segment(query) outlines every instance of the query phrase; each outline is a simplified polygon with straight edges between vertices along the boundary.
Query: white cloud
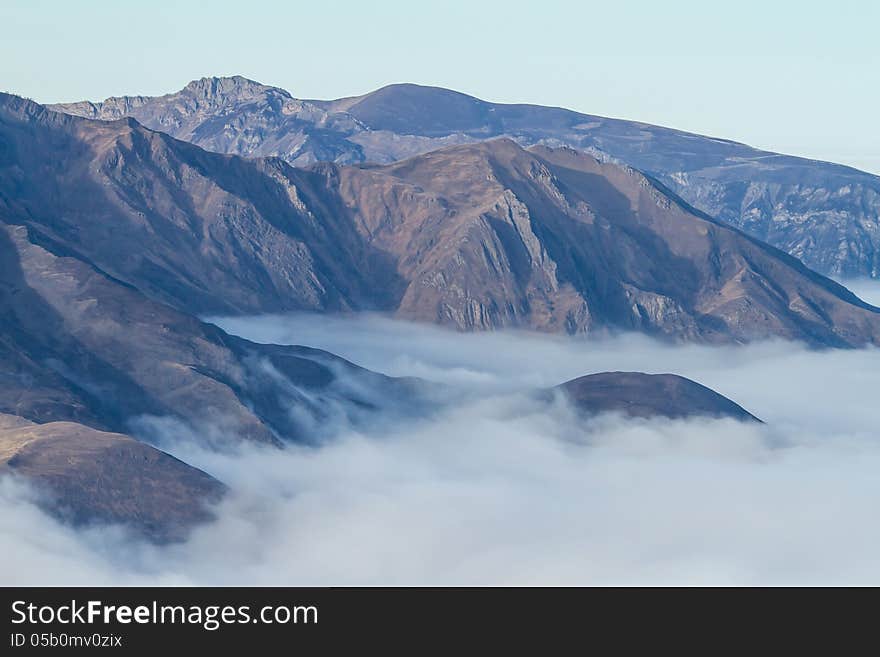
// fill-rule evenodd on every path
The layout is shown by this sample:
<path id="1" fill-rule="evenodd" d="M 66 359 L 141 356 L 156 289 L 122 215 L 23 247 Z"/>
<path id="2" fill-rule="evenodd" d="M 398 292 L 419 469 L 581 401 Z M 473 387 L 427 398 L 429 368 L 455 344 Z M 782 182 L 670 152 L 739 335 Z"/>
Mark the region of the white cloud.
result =
<path id="1" fill-rule="evenodd" d="M 0 582 L 9 583 L 390 584 L 815 584 L 880 584 L 880 525 L 875 521 L 880 474 L 880 350 L 817 352 L 789 343 L 767 343 L 738 348 L 671 346 L 632 336 L 592 342 L 526 334 L 465 335 L 373 318 L 294 317 L 225 320 L 223 325 L 250 338 L 323 347 L 368 367 L 393 374 L 417 375 L 456 384 L 469 394 L 430 418 L 358 431 L 339 425 L 334 440 L 319 448 L 291 447 L 283 451 L 248 447 L 233 453 L 212 453 L 180 440 L 171 451 L 227 481 L 234 491 L 219 509 L 218 521 L 198 529 L 187 543 L 161 548 L 138 544 L 118 530 L 71 531 L 35 510 L 19 487 L 7 482 L 0 490 L 6 510 L 0 520 L 0 549 L 19 558 L 0 561 Z M 763 426 L 726 420 L 640 421 L 611 417 L 583 420 L 561 401 L 537 402 L 524 392 L 590 372 L 616 369 L 677 372 L 709 385 L 769 422 Z"/>
<path id="2" fill-rule="evenodd" d="M 842 281 L 841 282 L 854 293 L 863 300 L 875 306 L 880 307 L 880 282 L 875 279 L 851 279 Z"/>

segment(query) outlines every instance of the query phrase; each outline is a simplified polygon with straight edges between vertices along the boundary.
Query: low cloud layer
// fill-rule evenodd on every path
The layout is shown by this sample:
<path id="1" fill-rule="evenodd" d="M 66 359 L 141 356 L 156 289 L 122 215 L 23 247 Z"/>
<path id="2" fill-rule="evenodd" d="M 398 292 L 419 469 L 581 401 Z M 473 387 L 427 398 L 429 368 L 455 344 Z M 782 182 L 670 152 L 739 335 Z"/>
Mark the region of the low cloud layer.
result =
<path id="1" fill-rule="evenodd" d="M 301 315 L 220 320 L 224 328 L 255 340 L 304 344 L 327 349 L 367 367 L 395 375 L 414 375 L 454 385 L 466 395 L 430 418 L 388 422 L 374 430 L 333 427 L 334 438 L 319 448 L 244 448 L 234 453 L 202 450 L 166 422 L 153 422 L 169 451 L 228 482 L 233 492 L 218 509 L 218 521 L 198 529 L 187 543 L 161 548 L 143 545 L 118 529 L 69 530 L 36 509 L 23 485 L 9 479 L 0 482 L 0 551 L 15 556 L 0 563 L 0 581 L 5 584 L 518 584 L 880 584 L 880 525 L 876 521 L 876 500 L 880 492 L 880 350 L 814 352 L 790 343 L 767 343 L 741 347 L 668 346 L 635 335 L 596 341 L 514 333 L 465 335 L 368 316 L 345 319 Z M 559 400 L 548 405 L 525 395 L 526 391 L 605 369 L 674 372 L 688 376 L 724 394 L 768 422 L 762 426 L 725 420 L 626 420 L 612 416 L 585 421 Z"/>

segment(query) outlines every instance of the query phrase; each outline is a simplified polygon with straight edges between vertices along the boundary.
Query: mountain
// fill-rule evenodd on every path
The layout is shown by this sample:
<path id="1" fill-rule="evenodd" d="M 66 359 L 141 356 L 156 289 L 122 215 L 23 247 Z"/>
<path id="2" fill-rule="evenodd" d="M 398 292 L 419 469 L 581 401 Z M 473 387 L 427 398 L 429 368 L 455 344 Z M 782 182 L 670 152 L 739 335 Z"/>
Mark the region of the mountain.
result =
<path id="1" fill-rule="evenodd" d="M 126 119 L 101 123 L 56 113 L 21 99 L 0 96 L 0 218 L 25 227 L 31 242 L 84 261 L 150 299 L 190 313 L 377 310 L 466 330 L 517 327 L 563 332 L 633 330 L 685 340 L 726 343 L 778 336 L 821 346 L 856 346 L 880 340 L 880 313 L 838 285 L 804 267 L 800 262 L 690 207 L 660 183 L 636 171 L 568 149 L 524 148 L 506 138 L 446 148 L 385 166 L 317 164 L 302 170 L 275 158 L 246 159 L 210 153 Z"/>
<path id="2" fill-rule="evenodd" d="M 0 410 L 41 422 L 60 419 L 80 421 L 100 429 L 128 432 L 132 418 L 167 417 L 180 419 L 207 443 L 215 440 L 214 434 L 272 444 L 294 441 L 313 443 L 323 438 L 320 422 L 360 422 L 377 410 L 391 411 L 397 403 L 409 402 L 415 395 L 412 384 L 369 372 L 329 353 L 306 347 L 255 344 L 223 333 L 220 329 L 150 300 L 73 259 L 60 258 L 25 241 L 25 229 L 16 226 L 16 246 L 22 250 L 23 275 L 12 283 L 13 304 L 5 305 L 0 334 L 4 349 Z"/>
<path id="3" fill-rule="evenodd" d="M 242 440 L 271 445 L 320 442 L 339 427 L 393 414 L 422 413 L 428 401 L 418 381 L 389 378 L 309 347 L 259 344 L 235 337 L 198 318 L 201 313 L 247 313 L 307 309 L 325 312 L 376 309 L 465 329 L 517 326 L 569 332 L 630 329 L 697 341 L 737 341 L 770 335 L 802 339 L 817 345 L 846 346 L 880 342 L 880 314 L 836 284 L 806 269 L 798 261 L 692 209 L 665 188 L 636 171 L 565 149 L 524 148 L 504 139 L 451 147 L 385 166 L 318 163 L 302 170 L 275 158 L 248 159 L 209 152 L 131 120 L 97 121 L 61 114 L 15 96 L 0 95 L 0 474 L 15 474 L 35 484 L 45 509 L 76 524 L 122 523 L 158 542 L 181 539 L 193 525 L 210 518 L 210 505 L 224 495 L 224 484 L 142 441 L 198 440 L 221 449 Z M 668 413 L 704 408 L 686 391 L 670 396 Z M 628 404 L 633 391 L 627 388 L 604 395 L 604 409 Z"/>
<path id="4" fill-rule="evenodd" d="M 198 251 L 186 251 L 187 230 L 173 225 L 175 214 L 161 215 L 143 202 L 164 198 L 185 204 L 180 185 L 143 177 L 163 166 L 163 151 L 147 151 L 146 161 L 132 156 L 132 140 L 152 136 L 200 153 L 200 149 L 145 130 L 130 119 L 120 122 L 118 134 L 95 122 L 87 140 L 78 134 L 83 120 L 56 114 L 21 99 L 0 96 L 0 474 L 13 473 L 36 485 L 44 508 L 76 524 L 124 523 L 156 542 L 181 539 L 192 526 L 211 517 L 205 505 L 220 499 L 225 486 L 210 476 L 126 434 L 160 441 L 195 440 L 223 449 L 242 440 L 278 446 L 289 441 L 317 443 L 341 423 L 367 422 L 377 411 L 392 412 L 399 406 L 409 409 L 417 395 L 415 384 L 370 372 L 326 352 L 306 347 L 256 344 L 230 335 L 191 314 L 201 300 L 217 297 L 212 308 L 237 307 L 224 299 L 223 261 L 209 262 L 207 270 L 215 279 L 209 295 L 201 290 L 193 273 L 201 272 Z M 131 158 L 138 164 L 113 169 L 121 178 L 88 179 L 100 158 Z M 251 289 L 270 290 L 265 279 L 257 279 Z M 250 246 L 262 254 L 270 247 L 255 240 Z M 113 266 L 133 283 L 107 272 Z M 220 192 L 217 186 L 204 192 L 214 199 Z M 193 259 L 189 270 L 181 253 Z M 155 273 L 167 266 L 168 276 Z M 229 283 L 226 298 L 236 289 Z M 163 263 L 151 268 L 144 261 Z M 107 150 L 108 141 L 120 150 Z"/>
<path id="5" fill-rule="evenodd" d="M 84 102 L 49 106 L 57 111 L 93 119 L 114 120 L 131 117 L 148 127 L 196 144 L 207 150 L 251 157 L 281 155 L 286 159 L 303 165 L 317 161 L 353 162 L 365 159 L 361 149 L 343 137 L 365 129 L 353 117 L 343 112 L 330 112 L 311 102 L 293 98 L 284 90 L 235 76 L 228 78 L 206 78 L 192 82 L 178 93 L 155 98 L 141 96 L 110 98 L 100 103 Z"/>
<path id="6" fill-rule="evenodd" d="M 181 539 L 192 526 L 212 518 L 208 505 L 222 498 L 226 488 L 212 477 L 150 446 L 123 435 L 98 431 L 80 424 L 68 422 L 33 423 L 15 416 L 0 414 L 0 474 L 11 473 L 23 478 L 36 487 L 41 506 L 50 512 L 76 525 L 105 524 L 125 525 L 158 543 Z"/>
<path id="7" fill-rule="evenodd" d="M 9 218 L 0 214 L 0 474 L 13 473 L 35 485 L 43 508 L 73 524 L 122 524 L 155 542 L 181 540 L 194 525 L 212 518 L 207 506 L 222 497 L 225 486 L 208 475 L 151 446 L 123 434 L 132 431 L 155 440 L 196 440 L 221 449 L 240 440 L 278 445 L 288 441 L 316 443 L 341 422 L 365 422 L 379 409 L 387 411 L 412 399 L 412 382 L 400 382 L 362 369 L 328 353 L 308 348 L 255 344 L 223 333 L 220 329 L 147 297 L 56 243 L 41 243 L 26 226 L 4 223 Z"/>
<path id="8" fill-rule="evenodd" d="M 114 126 L 119 132 L 107 134 L 107 125 L 51 113 L 34 104 L 10 97 L 0 98 L 0 137 L 4 159 L 0 163 L 0 368 L 0 411 L 41 423 L 60 420 L 79 422 L 98 429 L 126 433 L 132 417 L 171 416 L 201 428 L 213 423 L 242 438 L 271 443 L 287 439 L 316 440 L 312 427 L 302 426 L 306 416 L 316 421 L 343 408 L 357 414 L 381 403 L 385 390 L 389 399 L 405 393 L 404 386 L 321 351 L 306 348 L 259 345 L 231 336 L 191 315 L 205 298 L 202 308 L 234 308 L 235 287 L 224 267 L 237 257 L 213 260 L 197 247 L 187 250 L 194 224 L 173 224 L 178 215 L 161 213 L 149 205 L 173 198 L 187 208 L 183 187 L 172 180 L 136 179 L 156 171 L 169 153 L 145 151 L 147 160 L 134 158 L 131 168 L 121 164 L 133 140 L 151 136 L 203 154 L 199 149 L 150 132 L 128 120 Z M 284 267 L 298 265 L 294 257 L 277 268 L 264 267 L 243 289 L 273 299 L 272 276 L 284 277 Z M 233 217 L 231 194 L 205 213 L 211 220 Z M 237 248 L 204 228 L 205 241 L 225 253 Z M 88 178 L 109 161 L 117 163 L 109 171 L 121 178 Z M 96 128 L 88 140 L 75 137 L 82 122 Z M 201 190 L 205 183 L 177 169 L 168 175 L 180 175 Z M 254 239 L 248 245 L 263 256 L 272 248 Z M 222 190 L 207 187 L 204 194 L 215 199 Z M 204 271 L 211 286 L 199 284 L 198 273 Z M 350 384 L 355 380 L 365 384 L 359 393 Z"/>
<path id="9" fill-rule="evenodd" d="M 152 416 L 177 418 L 209 436 L 208 428 L 219 426 L 231 435 L 260 442 L 277 443 L 286 439 L 314 440 L 302 422 L 308 415 L 317 420 L 351 401 L 355 410 L 375 407 L 386 389 L 389 394 L 397 390 L 396 381 L 368 372 L 327 353 L 307 348 L 255 344 L 223 333 L 220 329 L 148 298 L 78 258 L 58 254 L 34 242 L 27 227 L 0 224 L 0 381 L 0 412 L 18 415 L 36 422 L 68 420 L 111 431 L 126 432 L 133 417 Z M 359 381 L 377 397 L 354 391 L 351 381 Z"/>
<path id="10" fill-rule="evenodd" d="M 590 414 L 609 412 L 622 413 L 629 416 L 644 418 L 659 416 L 675 419 L 691 417 L 727 417 L 743 421 L 760 421 L 734 402 L 708 388 L 689 379 L 671 374 L 648 374 L 637 372 L 606 372 L 577 378 L 557 386 L 577 408 Z"/>
<path id="11" fill-rule="evenodd" d="M 179 92 L 160 97 L 114 97 L 100 103 L 85 102 L 55 105 L 53 109 L 90 118 L 114 120 L 128 115 L 148 126 L 214 151 L 249 156 L 279 156 L 297 166 L 325 160 L 343 164 L 368 161 L 386 164 L 445 146 L 508 136 L 522 145 L 570 146 L 607 160 L 623 163 L 647 173 L 703 212 L 727 222 L 803 260 L 810 267 L 828 275 L 880 277 L 880 177 L 839 165 L 763 151 L 742 144 L 637 122 L 605 118 L 552 107 L 492 103 L 450 90 L 407 84 L 392 85 L 362 96 L 326 101 L 294 99 L 288 92 L 239 77 L 207 78 L 192 82 Z"/>
<path id="12" fill-rule="evenodd" d="M 405 318 L 433 321 L 463 329 L 523 326 L 534 329 L 573 333 L 606 330 L 633 330 L 681 339 L 710 342 L 741 341 L 775 336 L 834 346 L 878 343 L 880 312 L 831 281 L 807 269 L 795 259 L 697 211 L 641 173 L 568 149 L 534 148 L 528 151 L 507 139 L 439 150 L 391 165 L 344 167 L 338 171 L 339 193 L 371 244 L 396 257 L 398 271 L 407 284 L 394 311 Z"/>
<path id="13" fill-rule="evenodd" d="M 39 239 L 65 248 L 99 265 L 103 271 L 138 288 L 149 296 L 191 312 L 219 314 L 299 309 L 340 310 L 385 305 L 385 290 L 371 284 L 377 278 L 394 279 L 381 254 L 365 248 L 353 227 L 337 220 L 324 221 L 336 211 L 321 198 L 324 177 L 292 168 L 278 159 L 247 160 L 214 154 L 146 128 L 131 119 L 108 123 L 75 119 L 12 96 L 0 96 L 0 212 L 25 220 Z"/>

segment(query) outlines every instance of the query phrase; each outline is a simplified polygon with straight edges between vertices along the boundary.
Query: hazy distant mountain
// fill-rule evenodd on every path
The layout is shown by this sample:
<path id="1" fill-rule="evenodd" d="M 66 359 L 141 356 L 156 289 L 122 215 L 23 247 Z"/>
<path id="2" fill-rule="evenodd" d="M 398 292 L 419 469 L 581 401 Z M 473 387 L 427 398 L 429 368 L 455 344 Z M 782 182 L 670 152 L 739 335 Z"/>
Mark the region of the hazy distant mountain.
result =
<path id="1" fill-rule="evenodd" d="M 363 155 L 341 136 L 364 129 L 351 116 L 344 113 L 331 113 L 309 102 L 292 98 L 286 91 L 254 82 L 240 77 L 226 78 L 207 78 L 193 82 L 180 92 L 159 98 L 141 97 L 112 98 L 97 104 L 87 102 L 56 106 L 70 113 L 95 119 L 114 120 L 130 116 L 148 127 L 168 133 L 212 151 L 250 156 L 283 154 L 286 159 L 296 159 L 297 154 L 307 154 L 301 162 L 324 160 L 361 161 Z"/>
<path id="2" fill-rule="evenodd" d="M 152 298 L 191 312 L 376 309 L 465 329 L 519 326 L 554 331 L 634 330 L 695 341 L 738 341 L 775 336 L 831 347 L 879 342 L 880 314 L 831 281 L 812 272 L 793 259 L 695 211 L 639 172 L 568 150 L 537 147 L 530 152 L 505 139 L 444 149 L 386 166 L 320 164 L 303 171 L 276 159 L 246 159 L 212 154 L 131 121 L 97 122 L 49 112 L 33 103 L 5 95 L 0 112 L 3 155 L 0 165 L 0 213 L 27 227 L 32 239 L 83 259 Z"/>
<path id="3" fill-rule="evenodd" d="M 670 374 L 648 374 L 636 372 L 606 372 L 582 377 L 569 381 L 558 386 L 577 408 L 590 414 L 616 412 L 635 417 L 646 418 L 660 416 L 676 419 L 691 417 L 727 417 L 743 421 L 759 421 L 754 416 L 732 401 L 704 386 L 686 378 Z"/>
<path id="4" fill-rule="evenodd" d="M 449 90 L 407 84 L 393 85 L 359 97 L 328 101 L 295 100 L 288 92 L 240 78 L 207 78 L 192 82 L 180 92 L 156 98 L 140 97 L 111 98 L 101 103 L 86 102 L 58 105 L 53 108 L 91 118 L 114 119 L 130 115 L 146 125 L 214 151 L 250 156 L 278 155 L 296 166 L 324 160 L 342 163 L 369 161 L 387 163 L 446 146 L 507 135 L 522 144 L 567 145 L 628 164 L 656 178 L 700 210 L 735 225 L 797 257 L 819 272 L 843 276 L 880 276 L 880 178 L 848 167 L 762 151 L 741 144 L 636 122 L 604 118 L 551 107 L 491 103 Z"/>

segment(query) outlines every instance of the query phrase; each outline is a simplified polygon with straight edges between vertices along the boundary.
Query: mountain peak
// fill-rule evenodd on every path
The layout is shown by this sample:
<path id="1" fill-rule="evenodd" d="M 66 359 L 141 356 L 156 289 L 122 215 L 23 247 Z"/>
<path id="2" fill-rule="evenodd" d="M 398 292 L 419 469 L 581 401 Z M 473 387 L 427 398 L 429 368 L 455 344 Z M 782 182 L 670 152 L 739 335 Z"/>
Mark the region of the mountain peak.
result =
<path id="1" fill-rule="evenodd" d="M 218 77 L 214 76 L 202 78 L 189 82 L 181 92 L 200 95 L 207 97 L 232 95 L 240 97 L 246 95 L 259 95 L 271 90 L 289 97 L 289 93 L 282 89 L 263 84 L 240 75 Z"/>
<path id="2" fill-rule="evenodd" d="M 430 85 L 425 85 L 409 82 L 402 82 L 400 83 L 392 83 L 379 88 L 374 91 L 369 93 L 362 97 L 381 95 L 400 94 L 408 94 L 413 96 L 432 97 L 445 96 L 462 98 L 477 102 L 483 102 L 476 98 L 465 93 L 442 87 Z"/>
<path id="3" fill-rule="evenodd" d="M 491 122 L 491 106 L 485 102 L 463 93 L 438 87 L 424 86 L 411 83 L 400 83 L 386 86 L 362 96 L 334 101 L 330 104 L 334 109 L 346 111 L 373 130 L 386 130 L 405 134 L 446 135 L 458 132 L 467 132 Z"/>

